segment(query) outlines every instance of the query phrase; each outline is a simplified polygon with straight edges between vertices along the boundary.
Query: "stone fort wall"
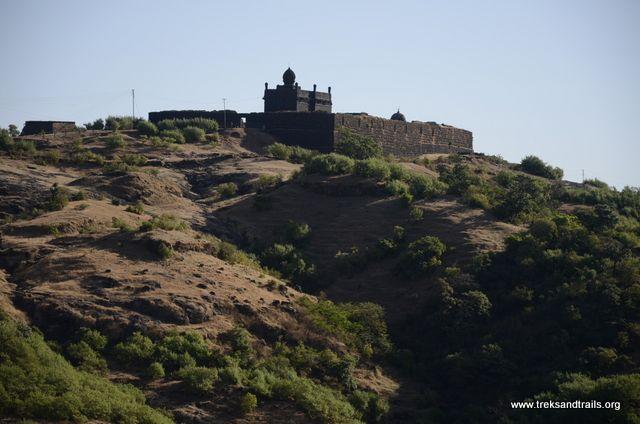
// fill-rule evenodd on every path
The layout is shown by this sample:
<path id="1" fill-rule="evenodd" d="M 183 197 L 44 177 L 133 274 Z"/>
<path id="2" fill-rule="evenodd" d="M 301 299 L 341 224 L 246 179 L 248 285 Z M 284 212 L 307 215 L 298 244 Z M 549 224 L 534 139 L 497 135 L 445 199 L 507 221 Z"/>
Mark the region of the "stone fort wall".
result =
<path id="1" fill-rule="evenodd" d="M 75 122 L 71 121 L 26 121 L 20 135 L 33 135 L 43 133 L 56 133 L 76 131 L 76 127 Z"/>
<path id="2" fill-rule="evenodd" d="M 251 113 L 243 115 L 246 118 L 246 127 L 259 129 L 268 133 L 275 137 L 279 141 L 288 145 L 297 145 L 306 148 L 316 150 L 327 153 L 333 150 L 334 127 L 334 115 L 330 113 L 320 112 L 267 112 L 265 113 Z"/>
<path id="3" fill-rule="evenodd" d="M 473 137 L 471 132 L 451 126 L 438 124 L 434 122 L 408 122 L 385 119 L 364 114 L 351 114 L 335 113 L 335 122 L 334 143 L 338 141 L 340 136 L 339 127 L 345 127 L 356 133 L 366 136 L 370 136 L 382 146 L 384 152 L 400 157 L 410 157 L 430 153 L 473 152 Z"/>

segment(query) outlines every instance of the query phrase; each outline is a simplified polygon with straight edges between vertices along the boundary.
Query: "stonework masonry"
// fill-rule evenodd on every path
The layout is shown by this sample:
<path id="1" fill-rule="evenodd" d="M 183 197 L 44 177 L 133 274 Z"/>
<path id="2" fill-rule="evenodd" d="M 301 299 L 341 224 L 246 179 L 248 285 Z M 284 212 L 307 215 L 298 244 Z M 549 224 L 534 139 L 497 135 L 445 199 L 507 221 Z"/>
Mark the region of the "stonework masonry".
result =
<path id="1" fill-rule="evenodd" d="M 75 131 L 76 127 L 75 122 L 71 121 L 26 121 L 24 126 L 21 132 L 21 135 L 33 135 L 43 133 L 48 133 L 46 134 L 55 133 Z"/>
<path id="2" fill-rule="evenodd" d="M 362 114 L 347 114 L 339 113 L 334 115 L 335 124 L 334 143 L 340 139 L 339 127 L 345 127 L 358 134 L 371 137 L 379 143 L 385 153 L 401 157 L 407 157 L 418 156 L 423 154 L 436 153 L 473 152 L 473 137 L 471 132 L 451 126 L 432 122 L 406 122 L 381 118 Z"/>

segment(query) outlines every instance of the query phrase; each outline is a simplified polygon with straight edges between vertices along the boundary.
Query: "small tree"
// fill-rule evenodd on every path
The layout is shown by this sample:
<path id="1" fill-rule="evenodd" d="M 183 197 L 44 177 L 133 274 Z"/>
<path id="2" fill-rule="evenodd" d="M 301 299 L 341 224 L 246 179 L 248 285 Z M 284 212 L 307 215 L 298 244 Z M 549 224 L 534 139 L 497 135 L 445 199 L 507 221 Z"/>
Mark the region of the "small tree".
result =
<path id="1" fill-rule="evenodd" d="M 257 402 L 257 397 L 252 393 L 247 392 L 241 396 L 240 405 L 240 409 L 243 414 L 247 414 L 253 411 L 257 408 L 258 403 Z"/>
<path id="2" fill-rule="evenodd" d="M 20 135 L 20 132 L 15 124 L 11 124 L 8 126 L 8 130 L 11 137 L 16 137 Z"/>
<path id="3" fill-rule="evenodd" d="M 382 148 L 373 138 L 360 135 L 342 126 L 339 130 L 339 139 L 335 146 L 335 150 L 336 152 L 354 159 L 365 159 L 382 156 Z"/>

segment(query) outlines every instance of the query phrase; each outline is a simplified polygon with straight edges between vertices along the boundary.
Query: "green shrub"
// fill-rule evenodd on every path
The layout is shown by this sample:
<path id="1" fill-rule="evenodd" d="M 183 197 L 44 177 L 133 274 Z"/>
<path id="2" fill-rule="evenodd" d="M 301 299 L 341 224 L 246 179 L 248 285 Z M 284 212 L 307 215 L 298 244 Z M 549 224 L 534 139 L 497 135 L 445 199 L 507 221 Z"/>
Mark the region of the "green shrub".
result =
<path id="1" fill-rule="evenodd" d="M 13 150 L 14 145 L 14 141 L 8 130 L 1 128 L 0 131 L 0 150 L 3 150 L 9 152 Z"/>
<path id="2" fill-rule="evenodd" d="M 155 243 L 155 250 L 158 255 L 162 260 L 166 260 L 172 257 L 174 253 L 174 251 L 173 247 L 169 244 L 163 241 L 162 241 Z"/>
<path id="3" fill-rule="evenodd" d="M 349 174 L 353 172 L 355 164 L 354 160 L 346 156 L 334 153 L 326 154 L 314 156 L 305 166 L 305 170 L 310 173 L 319 173 L 325 175 L 330 175 Z"/>
<path id="4" fill-rule="evenodd" d="M 290 159 L 292 152 L 291 146 L 288 146 L 281 143 L 275 143 L 266 147 L 266 153 L 271 156 L 277 159 L 288 161 Z"/>
<path id="5" fill-rule="evenodd" d="M 114 346 L 113 350 L 114 354 L 118 360 L 125 364 L 131 365 L 142 364 L 151 359 L 155 350 L 155 343 L 148 337 L 139 332 L 134 332 L 125 342 L 120 342 Z"/>
<path id="6" fill-rule="evenodd" d="M 162 364 L 158 362 L 153 362 L 147 367 L 146 372 L 146 376 L 151 379 L 154 380 L 162 378 L 165 376 L 165 372 L 164 368 Z"/>
<path id="7" fill-rule="evenodd" d="M 56 150 L 47 150 L 49 151 L 40 152 L 36 158 L 39 163 L 45 164 L 56 165 L 61 160 L 61 155 L 60 151 Z"/>
<path id="8" fill-rule="evenodd" d="M 181 130 L 186 142 L 192 143 L 201 142 L 205 142 L 205 131 L 201 128 L 189 126 L 184 128 Z"/>
<path id="9" fill-rule="evenodd" d="M 261 192 L 276 186 L 282 182 L 282 177 L 280 174 L 276 175 L 261 174 L 258 179 L 252 182 L 253 187 L 257 192 Z"/>
<path id="10" fill-rule="evenodd" d="M 142 166 L 146 165 L 148 159 L 144 156 L 139 154 L 125 154 L 122 158 L 121 160 L 127 165 L 132 166 Z"/>
<path id="11" fill-rule="evenodd" d="M 154 136 L 158 134 L 158 129 L 155 124 L 149 121 L 143 120 L 142 120 L 137 123 L 136 129 L 138 130 L 139 134 L 149 136 Z"/>
<path id="12" fill-rule="evenodd" d="M 64 421 L 81 422 L 92 420 L 111 422 L 132 422 L 165 424 L 173 421 L 145 404 L 144 394 L 132 386 L 115 384 L 102 377 L 74 369 L 60 354 L 54 353 L 39 333 L 26 327 L 2 318 L 0 322 L 0 362 L 0 415 L 7 417 L 26 418 L 47 421 Z"/>
<path id="13" fill-rule="evenodd" d="M 45 205 L 45 209 L 52 211 L 62 210 L 69 202 L 69 190 L 63 187 L 59 187 L 55 182 L 50 191 L 49 199 Z"/>
<path id="14" fill-rule="evenodd" d="M 254 394 L 247 392 L 242 395 L 240 401 L 240 410 L 243 415 L 245 415 L 252 412 L 256 409 L 258 405 L 257 398 Z"/>
<path id="15" fill-rule="evenodd" d="M 415 222 L 423 220 L 424 210 L 418 207 L 414 206 L 410 208 L 410 219 Z"/>
<path id="16" fill-rule="evenodd" d="M 551 195 L 549 186 L 546 182 L 523 175 L 519 175 L 510 181 L 506 191 L 497 204 L 494 209 L 494 213 L 500 218 L 516 222 L 521 222 L 532 219 L 538 214 L 549 206 Z"/>
<path id="17" fill-rule="evenodd" d="M 105 143 L 108 148 L 113 149 L 123 148 L 127 145 L 126 144 L 121 134 L 118 133 L 105 137 L 104 138 Z"/>
<path id="18" fill-rule="evenodd" d="M 429 236 L 425 236 L 409 244 L 407 253 L 401 259 L 396 267 L 396 272 L 408 278 L 415 278 L 431 271 L 442 264 L 441 258 L 446 250 L 446 246 L 437 237 Z"/>
<path id="19" fill-rule="evenodd" d="M 396 179 L 386 182 L 385 188 L 388 194 L 395 196 L 400 196 L 409 193 L 409 185 L 403 181 Z"/>
<path id="20" fill-rule="evenodd" d="M 208 344 L 200 333 L 194 331 L 180 332 L 174 330 L 168 332 L 158 343 L 156 347 L 156 359 L 164 365 L 165 369 L 170 370 L 174 370 L 187 367 L 206 366 L 211 364 L 213 352 Z"/>
<path id="21" fill-rule="evenodd" d="M 225 199 L 234 197 L 236 194 L 238 190 L 238 188 L 236 184 L 232 182 L 231 182 L 220 184 L 216 187 L 216 191 L 219 195 L 221 199 Z"/>
<path id="22" fill-rule="evenodd" d="M 161 215 L 144 222 L 140 227 L 140 231 L 150 231 L 157 228 L 168 231 L 187 231 L 189 228 L 189 224 L 180 218 L 172 214 L 161 214 Z"/>
<path id="23" fill-rule="evenodd" d="M 89 344 L 84 341 L 70 344 L 67 348 L 68 355 L 74 364 L 78 365 L 80 369 L 90 372 L 105 373 L 107 369 L 107 364 L 104 358 L 101 357 L 99 353 L 94 350 Z"/>
<path id="24" fill-rule="evenodd" d="M 19 131 L 17 126 L 13 124 L 9 124 L 8 129 L 9 135 L 12 137 L 17 137 L 20 135 L 20 131 Z"/>
<path id="25" fill-rule="evenodd" d="M 313 325 L 318 329 L 337 336 L 345 343 L 362 351 L 369 347 L 373 349 L 374 354 L 381 355 L 388 353 L 391 349 L 391 344 L 388 337 L 386 322 L 384 318 L 384 311 L 381 306 L 370 302 L 356 303 L 337 303 L 321 300 L 314 302 L 304 297 L 299 300 L 303 312 Z"/>
<path id="26" fill-rule="evenodd" d="M 368 259 L 366 253 L 361 253 L 357 246 L 352 246 L 350 250 L 346 251 L 339 251 L 335 254 L 334 258 L 337 268 L 342 272 L 348 275 L 352 275 L 365 269 Z"/>
<path id="27" fill-rule="evenodd" d="M 127 206 L 126 211 L 132 213 L 139 215 L 141 215 L 145 212 L 144 208 L 144 204 L 139 201 L 134 204 Z"/>
<path id="28" fill-rule="evenodd" d="M 595 179 L 585 179 L 582 184 L 602 189 L 608 189 L 610 188 L 607 183 L 598 179 L 594 178 Z"/>
<path id="29" fill-rule="evenodd" d="M 176 121 L 172 119 L 166 119 L 159 121 L 157 125 L 158 129 L 162 131 L 169 130 L 173 130 L 178 129 L 177 124 L 176 126 Z"/>
<path id="30" fill-rule="evenodd" d="M 426 198 L 428 199 L 445 193 L 446 189 L 446 185 L 440 181 L 422 174 L 415 174 L 411 176 L 409 183 L 411 194 L 416 198 Z"/>
<path id="31" fill-rule="evenodd" d="M 105 121 L 105 129 L 114 131 L 117 130 L 129 130 L 134 129 L 136 123 L 138 119 L 135 119 L 129 116 L 109 116 Z"/>
<path id="32" fill-rule="evenodd" d="M 448 193 L 458 195 L 463 195 L 469 188 L 471 186 L 479 183 L 480 178 L 472 173 L 468 165 L 459 163 L 454 165 L 454 167 L 450 169 L 446 167 L 446 165 L 439 167 L 439 179 L 448 186 Z"/>
<path id="33" fill-rule="evenodd" d="M 335 152 L 349 157 L 355 159 L 365 159 L 382 156 L 382 148 L 373 138 L 360 135 L 342 126 L 339 130 L 339 138 L 334 147 Z"/>
<path id="34" fill-rule="evenodd" d="M 530 174 L 540 176 L 546 178 L 555 180 L 562 179 L 563 175 L 563 170 L 559 168 L 554 168 L 546 163 L 536 156 L 531 155 L 522 159 L 519 168 L 523 171 Z"/>
<path id="35" fill-rule="evenodd" d="M 158 123 L 158 128 L 161 130 L 165 130 L 182 129 L 188 127 L 194 127 L 199 128 L 203 130 L 207 133 L 213 133 L 219 131 L 219 125 L 217 121 L 212 119 L 200 118 L 191 118 L 189 119 L 167 119 L 163 120 Z"/>
<path id="36" fill-rule="evenodd" d="M 177 377 L 184 381 L 187 389 L 192 392 L 200 394 L 205 394 L 212 391 L 216 382 L 218 379 L 218 374 L 216 369 L 204 367 L 192 366 L 180 369 L 176 374 Z"/>
<path id="37" fill-rule="evenodd" d="M 177 130 L 164 130 L 159 133 L 161 134 L 160 135 L 161 139 L 170 143 L 180 144 L 184 144 L 185 142 L 185 137 L 181 131 Z"/>
<path id="38" fill-rule="evenodd" d="M 107 337 L 100 333 L 98 330 L 85 328 L 81 328 L 79 332 L 79 340 L 86 343 L 93 349 L 98 352 L 103 351 L 107 345 L 108 341 Z"/>
<path id="39" fill-rule="evenodd" d="M 13 142 L 13 147 L 10 153 L 23 156 L 31 156 L 35 154 L 37 150 L 35 144 L 32 140 L 18 140 Z"/>
<path id="40" fill-rule="evenodd" d="M 274 269 L 281 273 L 284 277 L 289 278 L 299 283 L 303 282 L 311 278 L 315 272 L 315 267 L 311 264 L 307 263 L 300 252 L 292 244 L 282 244 L 276 243 L 262 252 L 261 258 L 261 262 L 266 268 Z"/>
<path id="41" fill-rule="evenodd" d="M 283 231 L 283 238 L 285 242 L 296 244 L 300 243 L 304 241 L 310 237 L 311 230 L 308 224 L 304 223 L 297 223 L 291 220 L 289 220 L 285 225 Z"/>
<path id="42" fill-rule="evenodd" d="M 388 163 L 382 159 L 378 158 L 370 158 L 368 159 L 356 161 L 354 171 L 355 174 L 367 178 L 372 178 L 378 181 L 383 181 L 389 179 L 391 174 L 391 171 Z"/>
<path id="43" fill-rule="evenodd" d="M 129 224 L 125 221 L 121 219 L 116 217 L 112 217 L 112 227 L 118 229 L 123 232 L 132 232 L 136 230 Z"/>
<path id="44" fill-rule="evenodd" d="M 370 423 L 383 423 L 385 417 L 388 413 L 390 409 L 388 402 L 381 398 L 375 393 L 356 390 L 350 395 L 350 403 L 358 410 L 362 413 L 365 422 Z"/>
<path id="45" fill-rule="evenodd" d="M 101 118 L 97 119 L 92 123 L 88 123 L 84 124 L 85 128 L 88 130 L 102 130 L 105 128 L 105 124 L 103 120 Z"/>

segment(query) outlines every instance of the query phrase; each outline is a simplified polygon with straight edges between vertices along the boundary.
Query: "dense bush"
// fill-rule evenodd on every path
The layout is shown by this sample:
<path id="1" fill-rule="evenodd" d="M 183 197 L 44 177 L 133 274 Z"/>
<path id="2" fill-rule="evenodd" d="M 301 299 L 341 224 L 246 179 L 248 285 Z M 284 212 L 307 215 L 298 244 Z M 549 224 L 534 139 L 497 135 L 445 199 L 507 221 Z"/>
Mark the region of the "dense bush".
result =
<path id="1" fill-rule="evenodd" d="M 105 124 L 103 120 L 100 118 L 94 121 L 89 123 L 84 124 L 85 128 L 88 130 L 102 130 L 105 128 Z"/>
<path id="2" fill-rule="evenodd" d="M 365 159 L 382 156 L 382 148 L 373 138 L 360 135 L 346 128 L 342 127 L 339 130 L 339 138 L 334 147 L 335 152 L 354 159 Z"/>
<path id="3" fill-rule="evenodd" d="M 181 129 L 186 142 L 192 143 L 201 142 L 205 142 L 205 131 L 200 128 L 192 126 L 188 126 Z"/>
<path id="4" fill-rule="evenodd" d="M 0 150 L 3 150 L 9 152 L 13 149 L 14 145 L 14 142 L 12 136 L 11 136 L 9 131 L 3 128 L 0 128 Z"/>
<path id="5" fill-rule="evenodd" d="M 407 251 L 396 266 L 396 271 L 403 276 L 410 278 L 414 278 L 422 276 L 438 267 L 442 263 L 441 258 L 446 250 L 446 246 L 437 237 L 429 236 L 425 236 L 409 244 Z"/>
<path id="6" fill-rule="evenodd" d="M 478 176 L 472 173 L 468 165 L 457 163 L 453 168 L 439 167 L 439 179 L 448 186 L 448 193 L 458 195 L 462 195 L 473 185 L 479 184 L 480 180 Z"/>
<path id="7" fill-rule="evenodd" d="M 310 161 L 315 156 L 319 155 L 320 153 L 316 151 L 303 148 L 299 146 L 290 146 L 279 143 L 275 143 L 267 146 L 266 150 L 267 154 L 277 159 L 289 161 L 295 163 L 300 163 L 304 164 Z"/>
<path id="8" fill-rule="evenodd" d="M 89 420 L 118 422 L 171 423 L 171 419 L 145 405 L 144 395 L 132 386 L 113 384 L 106 379 L 92 374 L 74 369 L 62 356 L 53 352 L 39 333 L 3 318 L 0 322 L 0 386 L 0 416 L 55 421 L 83 422 Z"/>
<path id="9" fill-rule="evenodd" d="M 126 145 L 125 141 L 120 133 L 116 133 L 109 136 L 103 138 L 104 141 L 106 146 L 111 149 L 124 148 Z"/>
<path id="10" fill-rule="evenodd" d="M 523 158 L 519 166 L 519 169 L 525 172 L 533 175 L 540 176 L 545 178 L 557 180 L 558 179 L 562 179 L 563 175 L 563 171 L 559 168 L 555 168 L 547 164 L 539 158 L 535 156 L 531 155 Z"/>
<path id="11" fill-rule="evenodd" d="M 387 328 L 382 307 L 376 304 L 367 302 L 361 303 L 344 303 L 340 304 L 329 301 L 322 301 L 313 302 L 304 297 L 299 300 L 307 317 L 317 328 L 339 337 L 347 344 L 357 348 L 362 352 L 370 350 L 377 355 L 385 354 L 391 350 L 391 344 L 388 338 Z"/>
<path id="12" fill-rule="evenodd" d="M 195 393 L 201 394 L 205 394 L 212 391 L 216 382 L 218 379 L 218 373 L 216 369 L 204 367 L 193 366 L 189 366 L 180 369 L 176 374 L 179 378 L 183 380 L 188 390 Z"/>
<path id="13" fill-rule="evenodd" d="M 447 186 L 438 180 L 422 174 L 415 174 L 410 177 L 409 185 L 411 194 L 416 198 L 426 198 L 428 199 L 445 193 Z"/>
<path id="14" fill-rule="evenodd" d="M 168 231 L 185 231 L 189 229 L 189 224 L 180 218 L 172 214 L 162 214 L 142 223 L 140 227 L 140 231 L 150 231 L 156 228 Z"/>
<path id="15" fill-rule="evenodd" d="M 258 179 L 252 182 L 253 189 L 260 193 L 274 187 L 278 185 L 282 182 L 282 176 L 279 174 L 275 175 L 261 174 Z"/>
<path id="16" fill-rule="evenodd" d="M 171 143 L 180 144 L 184 144 L 186 141 L 185 137 L 181 131 L 175 129 L 173 130 L 161 130 L 160 135 L 161 139 L 167 142 Z"/>
<path id="17" fill-rule="evenodd" d="M 69 197 L 70 193 L 68 189 L 59 186 L 55 182 L 50 191 L 49 198 L 44 206 L 46 210 L 54 211 L 61 210 L 69 203 Z"/>
<path id="18" fill-rule="evenodd" d="M 240 401 L 240 405 L 239 405 L 241 413 L 245 415 L 252 412 L 256 409 L 258 405 L 257 398 L 254 394 L 250 393 L 244 393 L 241 397 Z"/>
<path id="19" fill-rule="evenodd" d="M 221 199 L 225 199 L 230 198 L 235 196 L 238 190 L 238 188 L 236 184 L 232 182 L 227 182 L 229 183 L 225 183 L 219 184 L 216 188 L 216 192 L 217 192 Z"/>
<path id="20" fill-rule="evenodd" d="M 310 173 L 317 173 L 325 175 L 333 175 L 348 174 L 353 172 L 355 164 L 354 160 L 346 156 L 335 153 L 330 153 L 330 154 L 314 156 L 305 166 L 305 170 Z"/>
<path id="21" fill-rule="evenodd" d="M 409 193 L 410 189 L 409 185 L 405 182 L 397 179 L 393 179 L 386 183 L 385 188 L 387 192 L 391 195 L 398 196 Z"/>
<path id="22" fill-rule="evenodd" d="M 548 206 L 551 199 L 551 193 L 548 183 L 523 175 L 519 175 L 511 180 L 504 195 L 500 197 L 499 203 L 495 206 L 494 211 L 497 216 L 503 219 L 516 222 L 521 222 L 530 220 L 540 213 L 545 211 Z"/>
<path id="23" fill-rule="evenodd" d="M 308 224 L 304 223 L 297 223 L 291 220 L 289 220 L 285 225 L 282 231 L 282 236 L 285 242 L 294 244 L 298 244 L 303 242 L 308 239 L 311 233 L 311 230 Z"/>
<path id="24" fill-rule="evenodd" d="M 213 133 L 219 131 L 219 123 L 215 120 L 203 118 L 192 118 L 190 119 L 168 119 L 160 121 L 157 126 L 161 130 L 169 130 L 182 129 L 188 127 L 194 127 L 199 128 L 203 130 L 207 133 Z"/>
<path id="25" fill-rule="evenodd" d="M 378 181 L 383 181 L 389 179 L 391 174 L 391 170 L 388 162 L 379 158 L 368 158 L 370 159 L 356 161 L 354 171 L 355 174 L 367 178 L 372 178 Z"/>
<path id="26" fill-rule="evenodd" d="M 140 119 L 138 118 L 133 118 L 129 116 L 109 116 L 105 121 L 105 129 L 114 131 L 117 130 L 129 130 L 134 129 L 137 123 Z"/>
<path id="27" fill-rule="evenodd" d="M 292 279 L 295 283 L 303 283 L 312 278 L 315 273 L 315 267 L 304 259 L 301 253 L 291 244 L 282 244 L 276 243 L 262 252 L 261 257 L 261 261 L 262 265 L 268 268 L 277 270 L 286 278 Z"/>
<path id="28" fill-rule="evenodd" d="M 149 136 L 154 136 L 158 134 L 158 129 L 155 124 L 149 121 L 144 120 L 140 120 L 136 126 L 137 131 L 138 129 L 139 134 Z"/>

